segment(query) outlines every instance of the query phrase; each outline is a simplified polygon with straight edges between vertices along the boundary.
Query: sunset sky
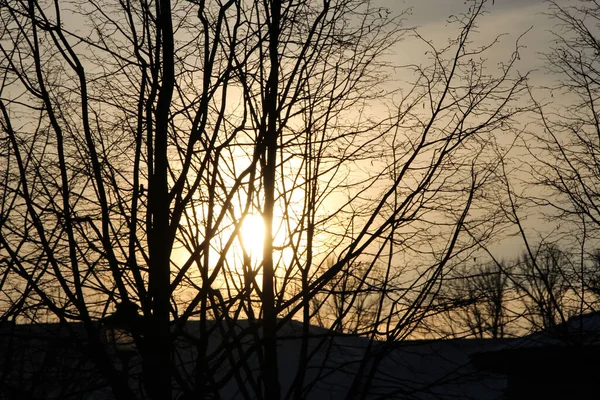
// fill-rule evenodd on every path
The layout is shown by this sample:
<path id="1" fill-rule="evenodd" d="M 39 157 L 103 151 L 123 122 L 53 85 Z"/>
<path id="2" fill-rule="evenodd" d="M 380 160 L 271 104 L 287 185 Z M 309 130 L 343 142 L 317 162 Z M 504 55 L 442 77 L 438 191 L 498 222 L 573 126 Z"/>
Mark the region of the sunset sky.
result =
<path id="1" fill-rule="evenodd" d="M 540 68 L 542 64 L 542 58 L 540 53 L 547 51 L 552 39 L 551 30 L 555 24 L 546 13 L 549 5 L 546 0 L 496 0 L 487 4 L 489 13 L 479 20 L 479 38 L 483 40 L 489 40 L 498 35 L 503 35 L 495 53 L 502 57 L 514 50 L 515 40 L 529 29 L 527 33 L 521 40 L 521 44 L 527 47 L 521 53 L 521 62 L 518 69 L 524 71 Z M 420 34 L 438 44 L 442 44 L 450 37 L 456 34 L 457 30 L 448 24 L 448 16 L 467 10 L 470 3 L 463 0 L 385 0 L 387 4 L 397 12 L 406 9 L 412 9 L 406 20 L 406 26 L 416 26 Z M 568 4 L 569 0 L 561 0 L 562 3 Z M 536 74 L 536 78 L 540 78 L 540 74 Z"/>
<path id="2" fill-rule="evenodd" d="M 479 44 L 489 43 L 500 34 L 499 41 L 492 51 L 485 54 L 488 59 L 487 66 L 491 69 L 498 65 L 496 62 L 505 62 L 515 49 L 515 44 L 518 39 L 521 47 L 519 53 L 520 59 L 515 66 L 521 74 L 530 73 L 529 83 L 534 90 L 534 96 L 539 100 L 551 101 L 555 104 L 561 100 L 557 97 L 550 98 L 549 94 L 540 89 L 540 86 L 554 85 L 556 77 L 548 73 L 544 66 L 544 54 L 550 51 L 554 37 L 552 32 L 557 30 L 556 22 L 548 15 L 550 3 L 546 0 L 496 0 L 486 5 L 488 13 L 478 20 L 478 34 L 471 37 Z M 409 8 L 411 13 L 407 15 L 405 26 L 414 27 L 423 38 L 430 40 L 439 48 L 458 35 L 458 27 L 448 22 L 448 16 L 467 11 L 471 2 L 462 0 L 406 0 L 400 1 L 384 0 L 396 13 Z M 420 40 L 406 39 L 402 44 L 397 56 L 399 60 L 426 65 L 430 62 L 425 53 L 427 49 Z M 492 252 L 501 257 L 510 257 L 518 255 L 523 249 L 522 238 L 513 236 L 497 242 L 492 248 Z M 532 238 L 541 233 L 555 229 L 537 213 L 528 217 L 526 227 L 532 229 Z M 558 0 L 558 4 L 575 5 L 574 1 Z M 537 128 L 529 125 L 530 130 Z"/>

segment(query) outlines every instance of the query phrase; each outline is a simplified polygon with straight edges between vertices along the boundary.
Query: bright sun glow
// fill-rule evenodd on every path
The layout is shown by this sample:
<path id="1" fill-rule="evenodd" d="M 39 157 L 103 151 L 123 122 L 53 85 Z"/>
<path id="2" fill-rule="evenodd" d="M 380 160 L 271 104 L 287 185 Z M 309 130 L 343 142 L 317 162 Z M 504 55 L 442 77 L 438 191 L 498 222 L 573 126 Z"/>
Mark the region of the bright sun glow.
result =
<path id="1" fill-rule="evenodd" d="M 263 248 L 264 226 L 263 218 L 259 215 L 249 214 L 244 219 L 241 229 L 241 235 L 244 246 L 247 252 L 248 252 L 255 256 L 261 256 Z"/>

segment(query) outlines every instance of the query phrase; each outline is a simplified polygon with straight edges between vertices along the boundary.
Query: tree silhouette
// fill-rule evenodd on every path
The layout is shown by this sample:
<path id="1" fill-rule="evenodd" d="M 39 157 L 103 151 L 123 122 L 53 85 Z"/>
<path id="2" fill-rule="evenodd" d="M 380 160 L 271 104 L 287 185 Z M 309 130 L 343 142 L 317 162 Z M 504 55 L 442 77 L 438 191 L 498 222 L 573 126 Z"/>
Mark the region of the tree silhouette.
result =
<path id="1" fill-rule="evenodd" d="M 468 267 L 458 268 L 450 274 L 439 298 L 440 306 L 445 309 L 443 323 L 443 327 L 450 335 L 458 337 L 469 336 L 480 338 L 490 338 L 498 339 L 506 337 L 510 328 L 511 316 L 509 312 L 512 302 L 516 301 L 511 283 L 512 269 L 508 268 L 506 262 L 497 265 L 492 262 Z"/>
<path id="2" fill-rule="evenodd" d="M 352 265 L 368 266 L 357 270 L 351 292 L 369 288 L 372 318 L 359 331 L 370 340 L 347 396 L 366 396 L 388 347 L 408 336 L 429 312 L 443 274 L 457 254 L 466 253 L 493 229 L 494 220 L 485 216 L 485 190 L 493 185 L 499 162 L 493 135 L 508 128 L 520 109 L 517 105 L 527 77 L 512 73 L 519 49 L 495 69 L 486 67 L 485 56 L 496 42 L 476 46 L 471 39 L 486 1 L 474 0 L 450 21 L 458 35 L 441 49 L 401 25 L 403 18 L 363 0 L 178 2 L 141 0 L 72 2 L 23 0 L 0 4 L 2 53 L 0 98 L 1 150 L 0 242 L 3 319 L 32 323 L 55 321 L 65 325 L 79 321 L 85 335 L 72 335 L 117 397 L 165 399 L 181 394 L 203 397 L 234 384 L 246 398 L 306 397 L 317 381 L 305 374 L 311 358 L 310 324 L 316 320 L 314 301 L 347 277 Z M 139 353 L 142 383 L 133 385 L 113 364 L 97 323 L 124 302 L 138 305 L 143 323 L 134 336 Z M 293 383 L 284 386 L 279 375 L 281 332 L 293 318 L 302 321 L 301 344 Z M 390 57 L 402 37 L 409 36 L 426 46 L 429 64 L 400 67 Z M 260 215 L 265 223 L 262 253 L 244 247 L 241 226 L 248 215 Z M 344 300 L 326 328 L 336 331 L 357 302 Z M 193 357 L 184 360 L 177 349 L 184 341 Z M 398 70 L 410 77 L 410 85 L 393 80 Z"/>
<path id="3" fill-rule="evenodd" d="M 524 283 L 516 285 L 522 290 L 526 289 L 529 306 L 536 310 L 531 322 L 535 328 L 548 328 L 570 316 L 595 309 L 596 298 L 593 292 L 595 270 L 594 261 L 597 244 L 598 220 L 597 215 L 599 130 L 597 120 L 598 51 L 597 32 L 600 9 L 595 2 L 582 0 L 567 5 L 550 0 L 548 14 L 555 22 L 552 47 L 544 56 L 547 76 L 553 78 L 552 82 L 529 92 L 537 115 L 537 121 L 521 136 L 522 146 L 526 151 L 519 169 L 527 171 L 526 186 L 507 184 L 509 203 L 506 210 L 517 227 L 526 249 L 520 263 L 519 273 Z M 545 216 L 544 237 L 533 239 L 525 226 L 526 209 L 534 209 Z"/>

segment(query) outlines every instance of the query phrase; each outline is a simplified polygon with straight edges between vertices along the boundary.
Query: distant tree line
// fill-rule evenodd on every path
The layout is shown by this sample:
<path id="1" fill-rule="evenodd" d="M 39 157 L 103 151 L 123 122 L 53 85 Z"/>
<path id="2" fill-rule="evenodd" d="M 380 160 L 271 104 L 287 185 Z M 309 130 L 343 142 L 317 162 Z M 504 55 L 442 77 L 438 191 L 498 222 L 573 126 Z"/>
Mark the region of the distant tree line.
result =
<path id="1" fill-rule="evenodd" d="M 550 331 L 574 316 L 597 311 L 600 304 L 599 289 L 600 266 L 597 255 L 586 261 L 581 269 L 579 254 L 568 253 L 555 244 L 540 244 L 534 248 L 532 253 L 526 251 L 513 259 L 480 263 L 475 260 L 470 264 L 459 266 L 447 275 L 443 289 L 438 298 L 438 306 L 441 314 L 438 333 L 444 336 L 457 337 L 500 338 L 520 336 L 529 333 L 542 330 Z"/>

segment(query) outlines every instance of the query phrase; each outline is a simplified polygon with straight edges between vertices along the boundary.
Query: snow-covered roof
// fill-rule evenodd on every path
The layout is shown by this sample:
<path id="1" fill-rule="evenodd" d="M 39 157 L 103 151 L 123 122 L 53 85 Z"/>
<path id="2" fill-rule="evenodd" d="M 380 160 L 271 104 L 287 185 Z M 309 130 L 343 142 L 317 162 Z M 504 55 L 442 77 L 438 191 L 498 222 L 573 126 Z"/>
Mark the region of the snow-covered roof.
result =
<path id="1" fill-rule="evenodd" d="M 470 363 L 470 355 L 498 347 L 497 340 L 463 339 L 436 341 L 371 342 L 363 337 L 337 334 L 311 325 L 307 351 L 311 356 L 306 368 L 304 399 L 332 399 L 345 398 L 354 378 L 366 374 L 376 357 L 380 358 L 368 392 L 371 399 L 484 399 L 499 398 L 507 382 L 504 377 L 479 371 Z M 1 376 L 0 399 L 29 397 L 43 399 L 73 398 L 82 399 L 103 399 L 112 397 L 107 384 L 81 349 L 76 347 L 71 335 L 84 338 L 82 327 L 78 324 L 61 325 L 52 324 L 0 326 L 0 367 L 4 372 Z M 247 349 L 255 343 L 252 334 L 239 336 L 250 324 L 238 320 L 235 327 L 229 327 L 243 343 L 236 350 L 223 345 L 229 341 L 223 335 L 223 330 L 215 329 L 209 340 L 209 352 L 213 360 L 220 355 L 227 355 L 214 371 L 214 379 L 221 382 L 219 393 L 221 399 L 242 398 L 238 380 L 227 374 L 239 353 L 240 348 Z M 279 331 L 278 350 L 281 385 L 284 393 L 291 387 L 297 375 L 302 337 L 302 323 L 293 321 L 282 325 Z M 198 329 L 197 322 L 189 322 L 186 326 L 188 340 L 177 341 L 177 357 L 183 369 L 193 369 L 194 353 L 193 338 Z M 250 374 L 258 373 L 258 359 L 254 355 L 247 360 Z M 139 360 L 132 359 L 130 368 L 132 376 L 141 372 Z"/>

